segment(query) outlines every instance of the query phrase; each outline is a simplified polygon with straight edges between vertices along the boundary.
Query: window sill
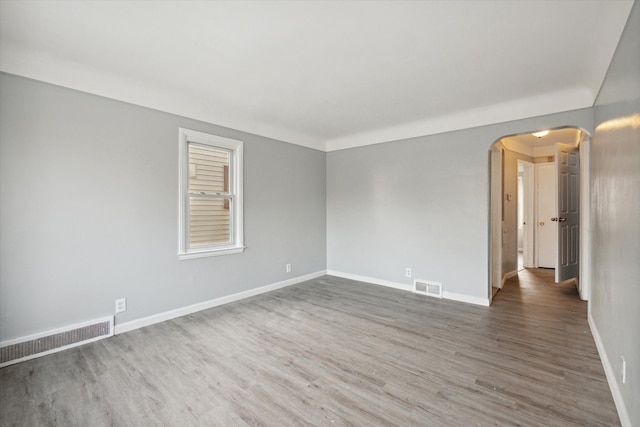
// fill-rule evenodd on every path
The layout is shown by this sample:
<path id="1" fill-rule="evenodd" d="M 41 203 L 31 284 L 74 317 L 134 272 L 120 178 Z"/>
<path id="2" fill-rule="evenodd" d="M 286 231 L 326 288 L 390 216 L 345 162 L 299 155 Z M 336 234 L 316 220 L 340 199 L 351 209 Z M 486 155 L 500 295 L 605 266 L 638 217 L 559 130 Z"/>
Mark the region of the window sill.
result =
<path id="1" fill-rule="evenodd" d="M 220 249 L 211 249 L 196 251 L 185 253 L 179 253 L 178 256 L 179 260 L 184 260 L 200 258 L 216 256 L 227 255 L 233 254 L 242 253 L 246 247 L 242 246 L 243 247 L 236 247 Z"/>

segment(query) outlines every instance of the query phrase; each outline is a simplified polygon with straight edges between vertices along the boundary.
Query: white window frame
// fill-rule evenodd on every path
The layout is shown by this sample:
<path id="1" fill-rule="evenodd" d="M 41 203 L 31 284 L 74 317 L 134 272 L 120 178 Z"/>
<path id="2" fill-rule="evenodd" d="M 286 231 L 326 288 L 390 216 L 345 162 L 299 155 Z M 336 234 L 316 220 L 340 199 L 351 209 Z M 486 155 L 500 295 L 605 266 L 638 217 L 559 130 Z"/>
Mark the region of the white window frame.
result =
<path id="1" fill-rule="evenodd" d="M 179 245 L 178 256 L 180 260 L 240 253 L 244 251 L 243 220 L 243 141 L 223 137 L 183 128 L 179 128 L 179 210 L 178 214 L 179 222 Z M 189 167 L 189 143 L 194 143 L 231 151 L 229 170 L 229 193 L 233 195 L 233 200 L 231 216 L 230 243 L 222 245 L 218 244 L 195 248 L 188 248 L 189 224 L 189 205 L 188 201 Z"/>

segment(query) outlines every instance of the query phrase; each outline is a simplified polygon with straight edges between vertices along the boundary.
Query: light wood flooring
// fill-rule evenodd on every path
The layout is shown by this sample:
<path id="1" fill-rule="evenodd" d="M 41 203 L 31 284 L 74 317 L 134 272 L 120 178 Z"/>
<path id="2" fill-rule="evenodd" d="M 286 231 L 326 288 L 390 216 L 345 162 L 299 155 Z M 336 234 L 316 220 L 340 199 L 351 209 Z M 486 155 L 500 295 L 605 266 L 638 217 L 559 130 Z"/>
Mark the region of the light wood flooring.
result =
<path id="1" fill-rule="evenodd" d="M 274 426 L 302 425 L 413 426 L 603 426 L 620 425 L 612 398 L 586 319 L 586 303 L 580 301 L 573 285 L 552 285 L 553 270 L 525 270 L 507 283 L 490 308 L 437 299 L 383 287 L 327 276 L 308 282 L 109 338 L 98 342 L 0 369 L 0 425 L 121 426 L 257 425 Z"/>

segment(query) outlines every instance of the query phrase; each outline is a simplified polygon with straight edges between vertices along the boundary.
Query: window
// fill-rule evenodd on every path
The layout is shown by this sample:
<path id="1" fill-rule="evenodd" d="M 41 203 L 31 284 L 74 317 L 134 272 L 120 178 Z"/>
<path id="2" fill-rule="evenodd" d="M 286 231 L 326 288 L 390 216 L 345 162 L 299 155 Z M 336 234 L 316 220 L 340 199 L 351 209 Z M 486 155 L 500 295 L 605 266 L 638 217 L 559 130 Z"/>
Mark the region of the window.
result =
<path id="1" fill-rule="evenodd" d="M 239 253 L 244 250 L 243 233 L 242 166 L 243 142 L 191 130 L 180 128 L 179 137 L 179 259 L 185 259 Z"/>

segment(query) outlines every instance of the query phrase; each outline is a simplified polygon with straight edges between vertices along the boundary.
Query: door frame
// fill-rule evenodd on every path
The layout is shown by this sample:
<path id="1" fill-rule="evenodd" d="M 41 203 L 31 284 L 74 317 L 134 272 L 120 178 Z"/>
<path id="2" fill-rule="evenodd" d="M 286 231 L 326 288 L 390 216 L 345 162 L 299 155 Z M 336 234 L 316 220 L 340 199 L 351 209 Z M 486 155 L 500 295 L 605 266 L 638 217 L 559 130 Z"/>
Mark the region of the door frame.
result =
<path id="1" fill-rule="evenodd" d="M 530 268 L 534 266 L 534 231 L 535 227 L 534 202 L 535 177 L 534 170 L 534 163 L 519 159 L 516 161 L 524 166 L 522 177 L 523 203 L 523 220 L 525 223 L 523 229 L 523 268 Z"/>
<path id="2" fill-rule="evenodd" d="M 488 274 L 489 272 L 488 285 L 488 293 L 489 305 L 491 304 L 493 296 L 493 284 L 498 288 L 502 278 L 502 231 L 503 209 L 502 199 L 503 179 L 503 162 L 504 156 L 502 144 L 497 140 L 490 148 L 488 154 L 489 189 L 488 194 L 489 216 L 488 239 L 489 259 Z"/>
<path id="3" fill-rule="evenodd" d="M 592 241 L 591 226 L 591 180 L 590 176 L 591 164 L 591 144 L 592 134 L 581 129 L 583 132 L 583 137 L 579 144 L 580 170 L 580 226 L 579 261 L 578 290 L 581 300 L 590 301 L 591 277 Z"/>
<path id="4" fill-rule="evenodd" d="M 581 299 L 589 301 L 590 295 L 591 273 L 590 263 L 591 259 L 591 195 L 590 177 L 591 147 L 591 133 L 579 126 L 566 125 L 547 129 L 556 130 L 569 128 L 578 130 L 583 133 L 583 139 L 579 142 L 580 160 L 580 203 L 581 207 L 580 220 L 581 225 L 580 240 L 579 276 L 577 280 L 579 294 Z M 493 214 L 492 191 L 494 176 L 492 172 L 492 151 L 496 146 L 501 145 L 501 140 L 505 138 L 523 134 L 530 134 L 541 129 L 534 130 L 504 135 L 495 140 L 489 147 L 488 152 L 488 205 L 488 266 L 487 289 L 489 304 L 492 304 L 492 288 L 495 262 L 494 257 L 494 251 L 501 252 L 501 248 L 494 248 L 493 237 L 495 231 Z M 502 178 L 503 166 L 498 164 L 499 172 L 494 175 Z"/>

